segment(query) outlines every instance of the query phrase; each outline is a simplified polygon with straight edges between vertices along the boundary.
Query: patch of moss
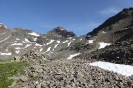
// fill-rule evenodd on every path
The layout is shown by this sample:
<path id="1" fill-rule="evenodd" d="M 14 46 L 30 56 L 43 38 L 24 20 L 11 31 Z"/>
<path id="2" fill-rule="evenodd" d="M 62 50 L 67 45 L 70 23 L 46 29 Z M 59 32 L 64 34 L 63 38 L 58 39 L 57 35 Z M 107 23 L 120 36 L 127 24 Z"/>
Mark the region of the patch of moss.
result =
<path id="1" fill-rule="evenodd" d="M 7 78 L 17 74 L 18 73 L 23 74 L 26 72 L 22 69 L 24 68 L 22 67 L 29 66 L 29 63 L 27 62 L 11 62 L 9 63 L 4 63 L 2 64 L 1 62 L 0 67 L 0 88 L 6 88 L 12 84 L 14 80 L 13 79 L 9 79 Z"/>

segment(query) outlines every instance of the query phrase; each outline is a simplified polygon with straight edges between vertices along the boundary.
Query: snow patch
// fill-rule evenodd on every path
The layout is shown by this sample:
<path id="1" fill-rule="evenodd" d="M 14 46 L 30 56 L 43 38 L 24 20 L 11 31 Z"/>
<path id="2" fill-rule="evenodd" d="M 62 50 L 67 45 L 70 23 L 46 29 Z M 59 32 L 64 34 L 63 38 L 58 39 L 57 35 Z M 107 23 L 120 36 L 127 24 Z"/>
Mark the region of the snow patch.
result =
<path id="1" fill-rule="evenodd" d="M 50 47 L 46 50 L 48 51 L 43 52 L 45 53 L 49 51 L 50 51 L 51 47 Z"/>
<path id="2" fill-rule="evenodd" d="M 26 38 L 25 37 L 25 42 L 27 43 L 31 42 Z"/>
<path id="3" fill-rule="evenodd" d="M 69 41 L 68 46 L 70 46 L 71 42 L 70 43 Z"/>
<path id="4" fill-rule="evenodd" d="M 15 44 L 11 44 L 11 46 L 18 45 L 24 45 L 21 43 L 13 43 Z"/>
<path id="5" fill-rule="evenodd" d="M 0 41 L 1 42 L 2 42 L 8 39 L 11 35 L 8 36 L 8 37 Z"/>
<path id="6" fill-rule="evenodd" d="M 88 40 L 88 43 L 93 43 L 94 40 Z"/>
<path id="7" fill-rule="evenodd" d="M 33 41 L 37 41 L 37 38 L 33 38 Z"/>
<path id="8" fill-rule="evenodd" d="M 102 33 L 107 33 L 104 31 L 102 31 Z"/>
<path id="9" fill-rule="evenodd" d="M 67 40 L 63 42 L 61 43 L 67 43 L 69 41 Z"/>
<path id="10" fill-rule="evenodd" d="M 76 56 L 80 55 L 82 53 L 78 53 L 70 55 L 67 59 L 71 59 Z"/>
<path id="11" fill-rule="evenodd" d="M 28 44 L 24 47 L 26 48 L 32 45 L 30 44 Z"/>
<path id="12" fill-rule="evenodd" d="M 57 49 L 58 44 L 56 44 L 53 49 L 53 52 L 56 47 Z"/>
<path id="13" fill-rule="evenodd" d="M 112 63 L 108 62 L 105 62 L 99 61 L 97 62 L 89 63 L 89 65 L 94 66 L 98 66 L 100 68 L 111 71 L 118 73 L 125 76 L 129 76 L 133 75 L 133 66 L 129 65 L 117 64 Z"/>
<path id="14" fill-rule="evenodd" d="M 12 55 L 11 51 L 10 53 L 2 53 L 1 51 L 0 55 Z"/>
<path id="15" fill-rule="evenodd" d="M 43 49 L 42 47 L 40 50 L 40 53 Z"/>
<path id="16" fill-rule="evenodd" d="M 99 49 L 104 48 L 107 46 L 111 45 L 111 43 L 109 43 L 99 42 L 100 47 L 99 48 Z"/>
<path id="17" fill-rule="evenodd" d="M 34 45 L 39 46 L 43 46 L 37 43 Z"/>
<path id="18" fill-rule="evenodd" d="M 49 44 L 48 42 L 47 45 L 48 45 L 55 41 L 56 40 L 50 40 Z"/>
<path id="19" fill-rule="evenodd" d="M 16 38 L 16 40 L 21 40 L 18 38 Z"/>
<path id="20" fill-rule="evenodd" d="M 34 36 L 41 36 L 35 32 L 31 32 L 33 33 L 27 33 Z"/>
<path id="21" fill-rule="evenodd" d="M 57 41 L 57 43 L 60 43 L 60 41 Z"/>
<path id="22" fill-rule="evenodd" d="M 19 50 L 14 51 L 16 52 L 17 55 L 20 51 L 21 50 Z"/>

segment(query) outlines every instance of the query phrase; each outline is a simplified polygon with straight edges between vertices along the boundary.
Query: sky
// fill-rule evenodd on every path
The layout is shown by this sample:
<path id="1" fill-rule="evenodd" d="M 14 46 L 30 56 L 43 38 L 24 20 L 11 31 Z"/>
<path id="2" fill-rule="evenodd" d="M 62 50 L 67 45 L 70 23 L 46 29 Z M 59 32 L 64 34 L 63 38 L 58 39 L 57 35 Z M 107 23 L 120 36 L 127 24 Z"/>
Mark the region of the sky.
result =
<path id="1" fill-rule="evenodd" d="M 46 33 L 49 31 L 50 31 L 58 26 L 62 26 L 63 27 L 67 30 L 69 31 L 73 31 L 75 33 L 79 36 L 86 34 L 91 31 L 95 28 L 97 27 L 110 17 L 113 16 L 125 8 L 133 7 L 132 5 L 133 1 L 133 0 L 0 0 L 0 22 L 1 22 L 8 27 L 11 28 L 19 27 L 35 31 L 42 34 Z"/>

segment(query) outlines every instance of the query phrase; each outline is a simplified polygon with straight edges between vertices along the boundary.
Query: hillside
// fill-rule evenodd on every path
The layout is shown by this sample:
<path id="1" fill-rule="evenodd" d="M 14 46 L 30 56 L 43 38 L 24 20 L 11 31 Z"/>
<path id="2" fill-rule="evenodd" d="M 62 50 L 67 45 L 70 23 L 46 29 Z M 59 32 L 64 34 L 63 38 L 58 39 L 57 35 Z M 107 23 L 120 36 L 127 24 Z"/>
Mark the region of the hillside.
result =
<path id="1" fill-rule="evenodd" d="M 78 37 L 76 34 L 71 31 L 67 31 L 66 29 L 61 26 L 56 27 L 50 31 L 45 34 L 40 34 L 32 30 L 25 29 L 20 27 L 18 28 L 10 28 L 6 27 L 3 23 L 0 23 L 0 57 L 1 55 L 0 62 L 0 72 L 1 72 L 0 76 L 2 83 L 0 83 L 0 87 L 5 88 L 7 87 L 12 88 L 132 88 L 133 86 L 133 45 L 133 8 L 125 8 L 116 15 L 111 17 L 92 31 L 84 35 Z M 19 66 L 24 65 L 17 69 L 13 66 Z M 3 69 L 8 69 L 12 71 L 5 70 L 5 74 Z M 6 84 L 7 80 L 10 84 Z"/>

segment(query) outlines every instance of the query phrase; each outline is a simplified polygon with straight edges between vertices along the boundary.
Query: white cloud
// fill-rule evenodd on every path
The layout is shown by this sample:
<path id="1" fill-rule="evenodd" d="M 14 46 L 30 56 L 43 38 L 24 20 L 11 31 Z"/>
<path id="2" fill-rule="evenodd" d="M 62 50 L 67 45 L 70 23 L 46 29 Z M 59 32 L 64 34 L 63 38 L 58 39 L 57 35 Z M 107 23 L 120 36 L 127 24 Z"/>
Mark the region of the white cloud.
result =
<path id="1" fill-rule="evenodd" d="M 102 10 L 99 12 L 98 13 L 106 15 L 111 14 L 115 14 L 119 12 L 120 10 L 117 8 L 113 7 L 109 7 L 109 8 Z"/>

